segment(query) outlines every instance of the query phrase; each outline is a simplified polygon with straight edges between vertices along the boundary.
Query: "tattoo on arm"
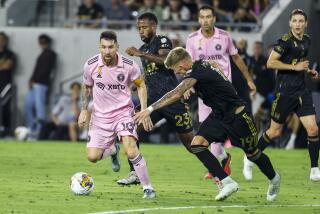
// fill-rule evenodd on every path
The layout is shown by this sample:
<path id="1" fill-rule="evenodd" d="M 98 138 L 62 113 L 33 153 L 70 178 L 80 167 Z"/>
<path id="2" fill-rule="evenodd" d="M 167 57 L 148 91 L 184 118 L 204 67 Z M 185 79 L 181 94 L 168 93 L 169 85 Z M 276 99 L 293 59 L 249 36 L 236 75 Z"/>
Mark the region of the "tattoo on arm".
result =
<path id="1" fill-rule="evenodd" d="M 173 103 L 180 99 L 183 95 L 185 91 L 193 87 L 197 81 L 196 79 L 192 78 L 188 78 L 184 80 L 175 88 L 175 89 L 167 93 L 160 99 L 156 102 L 152 104 L 153 109 L 156 110 Z"/>
<path id="2" fill-rule="evenodd" d="M 82 108 L 80 109 L 85 110 L 89 109 L 88 108 L 88 105 L 90 101 L 92 94 L 92 87 L 90 86 L 88 86 L 84 84 L 82 86 L 82 96 L 81 94 L 82 102 Z"/>

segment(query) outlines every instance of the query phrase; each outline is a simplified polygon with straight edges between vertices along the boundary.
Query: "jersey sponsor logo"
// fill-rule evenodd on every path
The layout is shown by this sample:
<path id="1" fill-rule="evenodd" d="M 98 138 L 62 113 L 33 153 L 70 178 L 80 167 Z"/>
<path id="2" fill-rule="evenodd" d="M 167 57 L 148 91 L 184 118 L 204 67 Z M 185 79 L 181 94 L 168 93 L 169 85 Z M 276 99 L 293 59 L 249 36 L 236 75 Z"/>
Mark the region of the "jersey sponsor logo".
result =
<path id="1" fill-rule="evenodd" d="M 127 64 L 132 65 L 133 65 L 133 61 L 125 57 L 122 57 L 122 61 Z"/>
<path id="2" fill-rule="evenodd" d="M 215 47 L 216 50 L 221 50 L 222 46 L 219 44 L 218 43 Z"/>
<path id="3" fill-rule="evenodd" d="M 118 74 L 117 76 L 117 80 L 121 82 L 123 82 L 125 78 L 124 74 Z"/>
<path id="4" fill-rule="evenodd" d="M 125 85 L 117 84 L 108 84 L 108 90 L 120 90 L 118 89 L 123 90 L 127 87 Z"/>
<path id="5" fill-rule="evenodd" d="M 103 83 L 99 82 L 98 83 L 97 81 L 96 86 L 102 90 L 104 90 L 105 86 Z"/>
<path id="6" fill-rule="evenodd" d="M 200 54 L 199 57 L 199 59 L 206 60 L 218 60 L 222 59 L 222 55 L 217 54 L 219 55 L 213 55 L 207 56 L 203 54 Z"/>
<path id="7" fill-rule="evenodd" d="M 98 61 L 98 56 L 95 56 L 95 57 L 89 60 L 88 61 L 88 65 L 90 65 Z"/>

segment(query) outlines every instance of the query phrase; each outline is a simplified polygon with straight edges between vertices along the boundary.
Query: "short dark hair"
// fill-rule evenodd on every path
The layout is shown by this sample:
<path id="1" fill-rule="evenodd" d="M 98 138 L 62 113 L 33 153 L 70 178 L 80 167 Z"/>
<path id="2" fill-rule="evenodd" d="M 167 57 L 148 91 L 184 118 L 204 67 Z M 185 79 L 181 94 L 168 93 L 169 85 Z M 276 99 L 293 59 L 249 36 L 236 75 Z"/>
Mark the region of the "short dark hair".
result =
<path id="1" fill-rule="evenodd" d="M 0 32 L 0 37 L 1 35 L 4 39 L 6 43 L 4 48 L 7 49 L 8 47 L 9 39 L 8 35 L 4 32 Z"/>
<path id="2" fill-rule="evenodd" d="M 41 34 L 38 38 L 39 42 L 44 42 L 45 44 L 49 44 L 49 46 L 52 42 L 52 41 L 51 37 L 46 34 Z"/>
<path id="3" fill-rule="evenodd" d="M 208 5 L 204 5 L 200 7 L 198 11 L 198 15 L 199 15 L 201 10 L 211 10 L 213 16 L 215 16 L 215 12 L 214 8 Z"/>
<path id="4" fill-rule="evenodd" d="M 77 87 L 80 89 L 81 89 L 81 84 L 78 82 L 72 82 L 70 86 L 70 89 L 74 89 L 72 88 Z"/>
<path id="5" fill-rule="evenodd" d="M 291 19 L 294 15 L 303 15 L 305 19 L 306 22 L 307 20 L 307 16 L 305 12 L 301 9 L 294 9 L 291 13 L 289 19 L 290 21 Z"/>
<path id="6" fill-rule="evenodd" d="M 100 36 L 100 40 L 102 39 L 109 40 L 113 40 L 116 44 L 117 42 L 117 36 L 115 32 L 111 31 L 106 31 L 102 32 Z"/>
<path id="7" fill-rule="evenodd" d="M 144 12 L 146 13 L 142 13 L 138 18 L 138 20 L 147 19 L 150 21 L 155 22 L 153 23 L 158 24 L 158 20 L 155 14 L 154 14 L 150 12 Z"/>

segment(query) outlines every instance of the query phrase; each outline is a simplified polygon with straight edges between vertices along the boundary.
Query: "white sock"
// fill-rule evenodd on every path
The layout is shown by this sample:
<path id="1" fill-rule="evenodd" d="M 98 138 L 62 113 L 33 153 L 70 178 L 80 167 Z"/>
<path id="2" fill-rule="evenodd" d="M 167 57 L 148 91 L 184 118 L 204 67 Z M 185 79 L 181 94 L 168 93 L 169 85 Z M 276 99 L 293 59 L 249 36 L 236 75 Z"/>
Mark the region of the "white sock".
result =
<path id="1" fill-rule="evenodd" d="M 296 134 L 294 133 L 292 133 L 288 142 L 287 146 L 285 147 L 294 147 L 296 136 Z"/>

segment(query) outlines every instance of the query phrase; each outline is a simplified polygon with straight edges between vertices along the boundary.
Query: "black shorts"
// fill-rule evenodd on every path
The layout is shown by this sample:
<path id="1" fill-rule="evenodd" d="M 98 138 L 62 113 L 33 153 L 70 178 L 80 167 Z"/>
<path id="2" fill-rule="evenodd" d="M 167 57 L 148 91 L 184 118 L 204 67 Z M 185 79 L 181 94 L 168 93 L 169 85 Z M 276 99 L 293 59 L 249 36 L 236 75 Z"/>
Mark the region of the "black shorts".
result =
<path id="1" fill-rule="evenodd" d="M 315 111 L 313 102 L 311 94 L 312 93 L 307 90 L 306 90 L 300 95 L 295 96 L 286 94 L 279 92 L 276 93 L 275 99 L 272 104 L 271 113 L 271 117 L 274 121 L 278 123 L 283 124 L 285 123 L 287 118 L 292 112 L 296 113 L 298 117 L 306 116 L 315 114 Z"/>
<path id="2" fill-rule="evenodd" d="M 233 145 L 242 148 L 245 152 L 251 154 L 255 152 L 257 148 L 258 140 L 258 133 L 252 115 L 246 107 L 244 110 L 234 116 L 233 120 L 227 123 L 225 121 L 215 118 L 212 112 L 207 118 L 201 125 L 196 135 L 204 137 L 209 143 L 216 142 L 224 142 L 228 137 Z"/>
<path id="3" fill-rule="evenodd" d="M 173 126 L 176 133 L 187 133 L 193 131 L 193 126 L 192 117 L 190 113 L 188 105 L 179 101 L 178 102 L 153 112 L 152 113 L 150 117 L 154 125 L 163 118 L 167 120 L 168 123 Z"/>

